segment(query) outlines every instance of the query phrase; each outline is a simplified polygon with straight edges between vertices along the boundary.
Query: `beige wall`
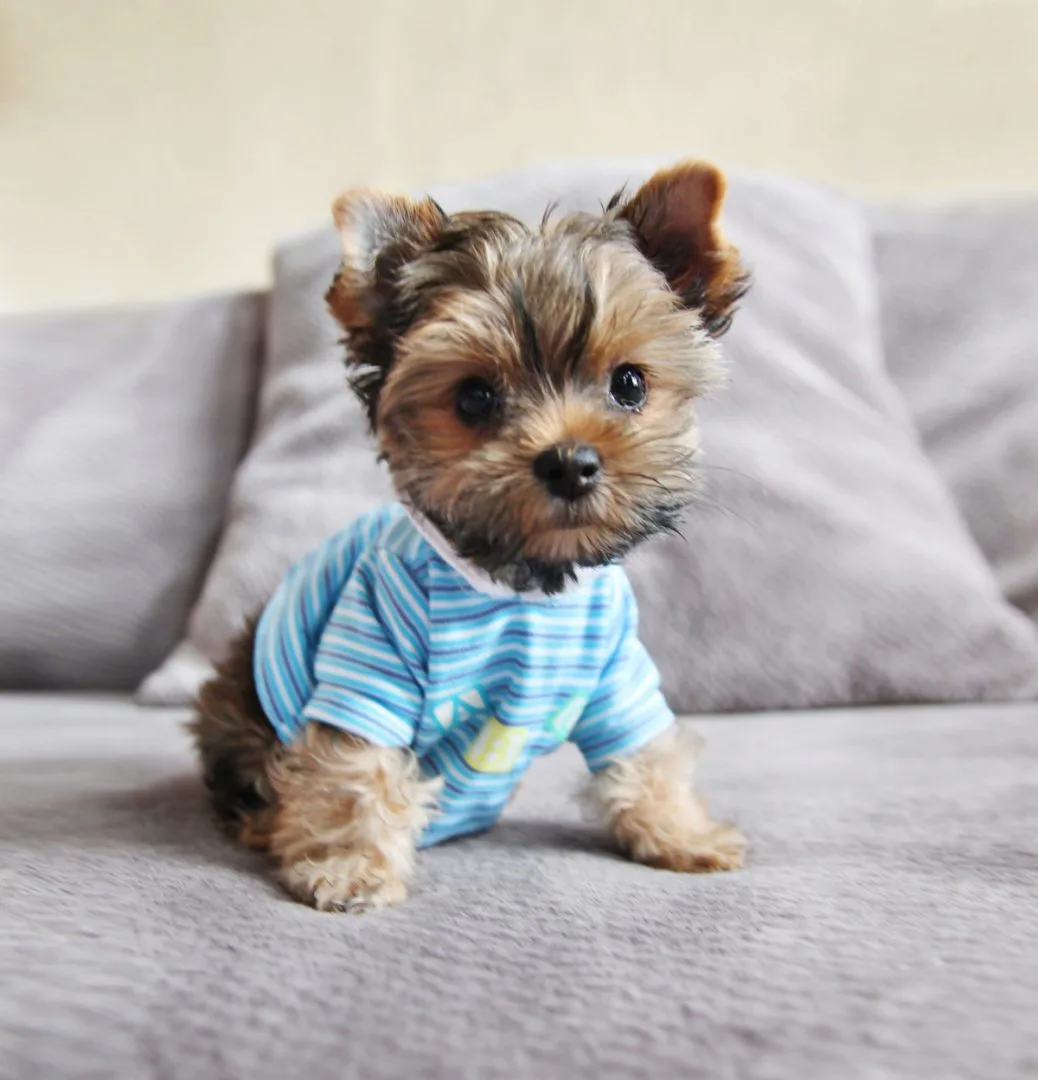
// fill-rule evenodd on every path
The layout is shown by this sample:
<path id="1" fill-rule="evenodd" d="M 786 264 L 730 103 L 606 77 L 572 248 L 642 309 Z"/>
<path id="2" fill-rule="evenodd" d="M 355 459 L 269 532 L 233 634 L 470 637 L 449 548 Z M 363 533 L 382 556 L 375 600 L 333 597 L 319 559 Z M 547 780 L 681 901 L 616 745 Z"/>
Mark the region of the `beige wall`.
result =
<path id="1" fill-rule="evenodd" d="M 322 220 L 335 189 L 358 180 L 405 188 L 564 155 L 669 150 L 710 155 L 726 165 L 778 170 L 872 195 L 940 199 L 968 193 L 1038 189 L 1038 0 L 640 0 L 334 0 L 0 0 L 0 310 L 142 298 L 263 281 L 271 239 Z"/>

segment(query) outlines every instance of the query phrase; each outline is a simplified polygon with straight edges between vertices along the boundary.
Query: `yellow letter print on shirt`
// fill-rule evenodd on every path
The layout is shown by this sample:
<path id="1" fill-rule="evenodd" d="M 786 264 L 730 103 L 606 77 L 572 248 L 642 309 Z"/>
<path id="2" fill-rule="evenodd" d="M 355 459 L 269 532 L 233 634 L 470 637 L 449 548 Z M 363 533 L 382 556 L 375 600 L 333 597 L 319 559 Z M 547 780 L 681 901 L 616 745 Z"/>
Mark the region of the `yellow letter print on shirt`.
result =
<path id="1" fill-rule="evenodd" d="M 465 752 L 465 760 L 470 767 L 480 772 L 501 774 L 511 772 L 520 758 L 527 736 L 526 728 L 504 725 L 494 717 L 490 717 Z"/>

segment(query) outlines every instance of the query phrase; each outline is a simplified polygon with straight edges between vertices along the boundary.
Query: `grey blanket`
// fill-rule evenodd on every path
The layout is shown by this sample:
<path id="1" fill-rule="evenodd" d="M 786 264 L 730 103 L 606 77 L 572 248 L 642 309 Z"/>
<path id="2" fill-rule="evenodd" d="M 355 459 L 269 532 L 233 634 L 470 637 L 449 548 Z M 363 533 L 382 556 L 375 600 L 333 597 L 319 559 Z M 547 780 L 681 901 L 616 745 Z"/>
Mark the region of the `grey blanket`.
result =
<path id="1" fill-rule="evenodd" d="M 1038 1074 L 1038 706 L 893 708 L 697 720 L 709 740 L 702 777 L 716 812 L 737 817 L 753 841 L 748 869 L 732 875 L 685 877 L 632 866 L 606 851 L 568 798 L 581 779 L 579 761 L 565 752 L 540 764 L 496 832 L 423 853 L 420 882 L 408 906 L 381 916 L 321 915 L 286 899 L 267 877 L 263 859 L 234 849 L 212 830 L 177 715 L 145 713 L 118 699 L 0 697 L 0 1076 L 5 1080 L 68 1078 L 452 1078 L 675 1077 L 792 1078 L 1003 1078 Z"/>

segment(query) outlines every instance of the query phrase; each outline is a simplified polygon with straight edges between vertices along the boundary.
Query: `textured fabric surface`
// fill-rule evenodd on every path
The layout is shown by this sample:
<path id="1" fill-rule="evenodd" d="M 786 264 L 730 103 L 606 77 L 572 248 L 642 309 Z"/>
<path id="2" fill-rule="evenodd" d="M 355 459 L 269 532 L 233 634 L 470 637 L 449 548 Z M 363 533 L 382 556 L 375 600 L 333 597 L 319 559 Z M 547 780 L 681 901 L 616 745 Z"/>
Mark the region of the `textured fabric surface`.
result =
<path id="1" fill-rule="evenodd" d="M 0 324 L 0 687 L 132 688 L 179 640 L 221 530 L 230 484 L 249 437 L 261 350 L 264 297 L 244 293 L 148 307 L 58 315 L 10 317 Z"/>
<path id="2" fill-rule="evenodd" d="M 725 225 L 755 274 L 755 283 L 724 343 L 732 371 L 731 385 L 702 406 L 708 492 L 689 516 L 684 536 L 656 544 L 631 563 L 646 638 L 674 707 L 684 712 L 882 701 L 1008 698 L 1038 694 L 1038 633 L 1007 604 L 919 444 L 903 404 L 882 367 L 870 230 L 858 207 L 809 185 L 738 176 L 731 184 Z M 290 561 L 386 494 L 356 407 L 344 393 L 340 350 L 322 296 L 338 261 L 338 240 L 329 230 L 282 247 L 277 255 L 263 415 L 256 443 L 238 473 L 228 530 L 192 620 L 189 640 L 145 687 L 146 700 L 186 700 L 208 658 L 219 654 L 245 614 L 265 603 Z M 594 208 L 625 182 L 632 186 L 659 162 L 625 160 L 539 169 L 434 192 L 445 208 L 497 206 L 536 222 L 553 196 L 565 208 Z"/>
<path id="3" fill-rule="evenodd" d="M 708 737 L 701 780 L 717 813 L 737 819 L 752 840 L 745 871 L 690 878 L 633 866 L 609 854 L 568 797 L 583 779 L 578 757 L 564 751 L 541 762 L 493 833 L 422 852 L 416 891 L 405 907 L 375 916 L 318 914 L 287 899 L 269 879 L 263 858 L 233 848 L 211 826 L 176 713 L 144 715 L 122 701 L 22 697 L 5 698 L 0 711 L 0 1073 L 3 1080 L 284 1078 L 394 1080 L 400 1077 L 567 1080 L 572 1076 L 669 1078 L 975 1080 L 1032 1076 L 1038 1067 L 1038 781 L 1038 708 L 1026 705 L 872 710 L 701 720 L 695 726 Z"/>
<path id="4" fill-rule="evenodd" d="M 1000 205 L 972 205 L 942 211 L 884 210 L 875 213 L 877 266 L 888 368 L 908 402 L 927 452 L 952 491 L 975 538 L 993 566 L 1007 597 L 1038 618 L 1038 256 L 1038 200 Z"/>

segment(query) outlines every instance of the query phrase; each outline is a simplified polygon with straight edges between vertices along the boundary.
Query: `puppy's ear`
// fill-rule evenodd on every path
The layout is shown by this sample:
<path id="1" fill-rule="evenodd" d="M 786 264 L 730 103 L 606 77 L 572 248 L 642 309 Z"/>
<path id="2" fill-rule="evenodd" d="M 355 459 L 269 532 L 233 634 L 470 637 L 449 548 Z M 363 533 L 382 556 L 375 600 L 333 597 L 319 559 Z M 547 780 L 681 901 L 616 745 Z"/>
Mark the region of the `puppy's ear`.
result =
<path id="1" fill-rule="evenodd" d="M 666 279 L 669 285 L 687 307 L 701 311 L 704 328 L 715 337 L 724 333 L 731 323 L 735 304 L 747 289 L 749 279 L 740 262 L 737 250 L 723 239 L 718 222 L 725 192 L 725 178 L 714 166 L 700 162 L 686 162 L 656 173 L 629 200 L 615 196 L 608 209 L 631 226 L 636 244 L 644 256 Z"/>
<path id="2" fill-rule="evenodd" d="M 330 311 L 344 329 L 351 386 L 364 406 L 373 430 L 377 424 L 379 395 L 394 361 L 397 342 L 414 317 L 416 299 L 400 286 L 399 270 L 430 247 L 442 231 L 448 217 L 432 199 L 416 201 L 360 188 L 345 192 L 333 203 L 333 217 L 342 242 L 343 262 L 325 296 Z"/>
<path id="3" fill-rule="evenodd" d="M 345 192 L 335 200 L 332 210 L 342 245 L 343 263 L 326 297 L 334 316 L 347 330 L 370 325 L 378 315 L 379 301 L 392 286 L 398 270 L 431 244 L 442 230 L 447 216 L 431 198 L 417 202 L 402 196 L 390 195 L 365 188 L 355 188 Z"/>

